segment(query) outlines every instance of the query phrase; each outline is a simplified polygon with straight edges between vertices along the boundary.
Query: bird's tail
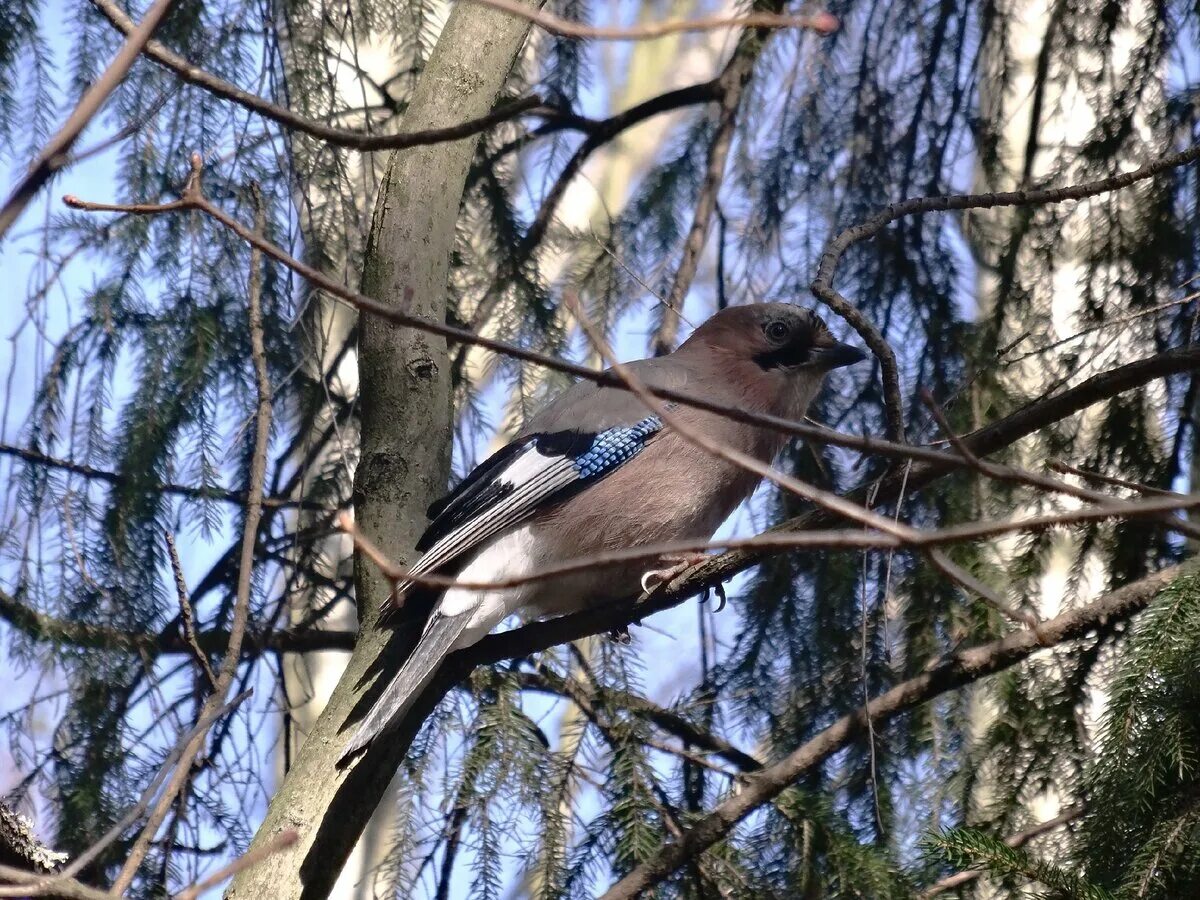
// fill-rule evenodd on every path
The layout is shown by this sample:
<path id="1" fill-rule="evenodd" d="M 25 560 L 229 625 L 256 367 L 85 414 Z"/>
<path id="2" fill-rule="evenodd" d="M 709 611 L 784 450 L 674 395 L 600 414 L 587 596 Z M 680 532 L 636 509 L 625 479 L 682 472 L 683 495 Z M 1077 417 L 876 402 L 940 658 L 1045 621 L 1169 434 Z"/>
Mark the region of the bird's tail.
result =
<path id="1" fill-rule="evenodd" d="M 467 625 L 470 615 L 445 616 L 434 613 L 412 653 L 375 703 L 359 726 L 347 748 L 337 761 L 342 765 L 366 747 L 376 738 L 396 726 L 415 700 L 432 679 L 439 666 Z"/>

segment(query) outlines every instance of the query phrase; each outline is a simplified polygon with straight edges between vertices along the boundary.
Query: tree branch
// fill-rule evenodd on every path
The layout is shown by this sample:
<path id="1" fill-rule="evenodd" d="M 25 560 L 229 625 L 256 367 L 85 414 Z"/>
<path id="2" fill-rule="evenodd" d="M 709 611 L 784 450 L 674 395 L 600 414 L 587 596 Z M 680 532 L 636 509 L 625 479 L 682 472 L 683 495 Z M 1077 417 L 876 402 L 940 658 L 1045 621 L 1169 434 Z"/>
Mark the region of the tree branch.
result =
<path id="1" fill-rule="evenodd" d="M 504 104 L 492 111 L 456 125 L 395 134 L 373 134 L 336 128 L 323 122 L 307 118 L 238 87 L 193 64 L 158 41 L 152 40 L 146 43 L 142 52 L 187 82 L 202 88 L 215 96 L 231 101 L 291 130 L 304 133 L 330 144 L 362 152 L 398 149 L 446 142 L 472 136 L 542 106 L 544 101 L 539 97 L 531 96 Z M 94 7 L 121 33 L 128 35 L 134 30 L 134 22 L 111 0 L 91 0 Z"/>
<path id="2" fill-rule="evenodd" d="M 1085 807 L 1081 804 L 1069 807 L 1057 816 L 1019 832 L 1014 833 L 1004 838 L 1004 843 L 1014 849 L 1022 847 L 1033 839 L 1079 818 L 1085 811 Z M 920 895 L 921 900 L 926 900 L 939 894 L 976 880 L 985 873 L 981 870 L 972 869 L 946 876 L 933 884 Z"/>
<path id="3" fill-rule="evenodd" d="M 171 6 L 172 0 L 156 0 L 136 27 L 131 23 L 125 41 L 103 73 L 84 93 L 73 111 L 61 128 L 42 149 L 28 171 L 17 184 L 0 210 L 0 240 L 5 235 L 36 193 L 50 179 L 60 158 L 67 154 L 79 136 L 122 80 Z"/>
<path id="4" fill-rule="evenodd" d="M 979 194 L 934 196 L 909 199 L 889 205 L 864 222 L 844 230 L 829 242 L 819 261 L 817 275 L 811 286 L 813 294 L 854 327 L 879 360 L 883 379 L 889 438 L 902 441 L 904 433 L 903 405 L 898 366 L 893 352 L 880 331 L 848 300 L 833 287 L 833 280 L 842 257 L 851 246 L 876 235 L 892 222 L 907 216 L 944 211 L 1052 204 L 1081 199 L 1121 189 L 1200 159 L 1200 144 L 1183 151 L 1165 156 L 1134 170 L 1084 184 L 1055 188 Z"/>
<path id="5" fill-rule="evenodd" d="M 1147 606 L 1162 588 L 1180 576 L 1200 571 L 1200 564 L 1194 561 L 1157 572 L 1043 623 L 1038 630 L 1023 630 L 987 644 L 950 653 L 930 665 L 925 672 L 872 699 L 865 708 L 847 714 L 777 762 L 745 778 L 742 788 L 692 825 L 681 838 L 660 848 L 649 861 L 642 863 L 601 896 L 601 900 L 632 900 L 668 878 L 674 871 L 718 842 L 739 822 L 866 731 L 868 719 L 879 724 L 940 695 L 1016 665 L 1044 647 L 1055 646 L 1084 637 L 1097 627 L 1128 618 Z"/>
<path id="6" fill-rule="evenodd" d="M 36 836 L 31 822 L 11 809 L 0 800 L 0 865 L 37 872 L 50 872 L 66 859 L 66 854 L 55 851 L 43 844 Z"/>
<path id="7" fill-rule="evenodd" d="M 249 620 L 252 580 L 258 531 L 263 512 L 262 499 L 265 484 L 272 413 L 272 393 L 267 370 L 261 303 L 262 253 L 255 247 L 251 252 L 247 293 L 251 354 L 257 397 L 254 425 L 254 438 L 248 485 L 249 500 L 244 519 L 236 591 L 228 644 L 217 672 L 216 684 L 201 708 L 201 717 L 209 716 L 224 705 L 224 699 L 233 684 L 241 660 L 243 643 Z M 130 886 L 171 806 L 190 778 L 193 763 L 204 745 L 205 735 L 200 732 L 188 742 L 173 773 L 111 887 L 110 893 L 119 896 Z M 253 189 L 256 211 L 255 234 L 260 236 L 265 230 L 265 209 L 256 185 Z M 199 154 L 193 158 L 193 188 L 199 192 Z"/>
<path id="8" fill-rule="evenodd" d="M 480 5 L 488 6 L 536 24 L 545 31 L 564 37 L 603 40 L 646 40 L 677 33 L 699 32 L 741 27 L 763 29 L 799 28 L 812 30 L 824 36 L 838 29 L 838 19 L 825 11 L 806 16 L 796 16 L 765 13 L 752 13 L 741 16 L 716 16 L 642 24 L 630 27 L 600 27 L 569 20 L 548 11 L 526 7 L 517 0 L 470 0 Z"/>
<path id="9" fill-rule="evenodd" d="M 128 478 L 118 473 L 69 460 L 61 459 L 28 449 L 0 442 L 0 455 L 17 458 L 28 464 L 65 471 L 87 478 L 119 486 L 128 485 Z M 199 487 L 167 482 L 151 486 L 153 490 L 197 500 L 216 500 L 242 506 L 248 502 L 248 494 L 219 488 Z M 332 512 L 332 508 L 310 501 L 285 497 L 264 497 L 262 503 L 266 509 L 301 508 L 319 511 Z"/>
<path id="10" fill-rule="evenodd" d="M 720 78 L 721 96 L 716 130 L 709 148 L 704 178 L 696 204 L 692 223 L 684 243 L 683 254 L 664 304 L 663 318 L 653 340 L 653 354 L 664 355 L 674 350 L 683 305 L 698 268 L 700 257 L 706 243 L 717 202 L 736 125 L 739 107 L 762 43 L 742 41 Z"/>

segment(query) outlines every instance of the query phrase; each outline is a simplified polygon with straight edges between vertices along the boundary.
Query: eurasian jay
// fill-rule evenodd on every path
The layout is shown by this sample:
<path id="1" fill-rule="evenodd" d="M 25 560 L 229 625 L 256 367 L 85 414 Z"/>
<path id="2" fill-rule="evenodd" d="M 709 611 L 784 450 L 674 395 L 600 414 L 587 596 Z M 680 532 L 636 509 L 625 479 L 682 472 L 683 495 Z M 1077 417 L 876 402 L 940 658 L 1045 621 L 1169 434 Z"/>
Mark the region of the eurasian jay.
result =
<path id="1" fill-rule="evenodd" d="M 512 441 L 477 466 L 445 497 L 429 507 L 431 522 L 416 548 L 424 553 L 410 573 L 452 575 L 464 583 L 488 583 L 522 577 L 554 564 L 609 550 L 691 539 L 706 540 L 755 488 L 760 476 L 701 449 L 674 432 L 629 391 L 585 381 L 573 385 L 537 414 Z M 651 387 L 684 391 L 733 407 L 801 420 L 829 370 L 863 360 L 863 352 L 834 339 L 823 320 L 807 310 L 778 302 L 729 307 L 708 318 L 673 354 L 626 364 L 631 375 Z M 563 615 L 609 601 L 626 599 L 674 574 L 675 569 L 648 569 L 644 561 L 605 566 L 500 589 L 451 588 L 440 591 L 409 580 L 398 585 L 383 614 L 405 605 L 431 609 L 416 647 L 360 725 L 342 759 L 346 759 L 397 724 L 450 652 L 473 644 L 514 613 L 526 618 Z M 785 444 L 787 436 L 684 405 L 666 404 L 680 423 L 768 463 Z"/>

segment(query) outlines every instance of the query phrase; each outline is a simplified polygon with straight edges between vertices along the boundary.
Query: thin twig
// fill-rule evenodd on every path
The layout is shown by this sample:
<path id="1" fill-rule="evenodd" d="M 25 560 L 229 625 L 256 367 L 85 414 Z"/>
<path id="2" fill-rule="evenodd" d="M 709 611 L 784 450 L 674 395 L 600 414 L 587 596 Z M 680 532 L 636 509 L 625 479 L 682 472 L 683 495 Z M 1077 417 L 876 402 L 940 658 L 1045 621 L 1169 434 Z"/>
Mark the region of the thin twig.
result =
<path id="1" fill-rule="evenodd" d="M 676 89 L 651 98 L 590 126 L 587 131 L 587 137 L 566 163 L 542 201 L 537 213 L 517 249 L 517 261 L 527 259 L 542 241 L 571 182 L 594 152 L 627 130 L 655 116 L 687 106 L 717 101 L 721 98 L 724 89 L 718 77 L 706 81 Z"/>
<path id="2" fill-rule="evenodd" d="M 880 361 L 886 407 L 888 437 L 900 441 L 904 434 L 903 404 L 898 365 L 894 353 L 880 331 L 848 300 L 833 287 L 833 280 L 842 257 L 853 244 L 875 236 L 896 219 L 932 212 L 1016 206 L 1044 205 L 1082 199 L 1121 189 L 1200 159 L 1200 143 L 1180 152 L 1164 156 L 1137 169 L 1088 183 L 1056 188 L 962 195 L 949 195 L 913 198 L 889 205 L 865 221 L 842 231 L 829 242 L 819 261 L 817 275 L 811 286 L 813 294 L 851 324 Z"/>
<path id="3" fill-rule="evenodd" d="M 1 240 L 31 200 L 52 175 L 58 158 L 68 153 L 79 136 L 122 80 L 170 8 L 172 0 L 155 0 L 139 24 L 128 32 L 126 39 L 108 66 L 95 82 L 86 90 L 63 126 L 46 144 L 32 164 L 29 170 L 17 184 L 0 210 L 0 238 Z"/>
<path id="4" fill-rule="evenodd" d="M 173 536 L 170 531 L 165 531 L 164 536 L 173 573 L 180 611 L 180 619 L 185 640 L 203 674 L 211 688 L 216 691 L 218 683 L 207 656 L 201 648 L 198 642 L 194 619 L 194 613 L 179 556 Z"/>
<path id="5" fill-rule="evenodd" d="M 529 20 L 546 31 L 563 37 L 600 40 L 645 40 L 678 33 L 700 32 L 733 28 L 781 29 L 794 28 L 811 30 L 826 36 L 839 28 L 838 18 L 824 11 L 805 16 L 778 15 L 767 13 L 753 13 L 740 16 L 717 16 L 639 24 L 631 27 L 609 26 L 592 26 L 569 20 L 545 10 L 525 5 L 515 0 L 469 0 L 480 5 L 491 7 L 512 15 Z"/>
<path id="6" fill-rule="evenodd" d="M 170 70 L 186 82 L 197 85 L 214 95 L 238 104 L 286 128 L 307 134 L 329 144 L 363 152 L 397 149 L 440 143 L 469 137 L 543 106 L 544 102 L 540 97 L 530 96 L 502 105 L 489 114 L 457 125 L 417 132 L 403 132 L 395 134 L 375 134 L 336 128 L 323 122 L 307 118 L 256 95 L 249 93 L 195 65 L 156 40 L 147 42 L 142 53 Z M 93 5 L 120 32 L 128 35 L 135 29 L 132 20 L 111 0 L 89 0 Z"/>
<path id="7" fill-rule="evenodd" d="M 260 847 L 251 849 L 204 879 L 175 895 L 174 900 L 194 900 L 206 891 L 212 888 L 241 871 L 256 865 L 275 853 L 292 845 L 298 840 L 299 834 L 293 829 L 286 829 L 278 834 L 268 843 Z"/>
<path id="8" fill-rule="evenodd" d="M 709 147 L 704 177 L 696 203 L 692 223 L 684 243 L 682 257 L 667 295 L 662 320 L 653 340 L 654 355 L 665 355 L 674 349 L 680 321 L 680 312 L 697 271 L 702 252 L 706 244 L 724 175 L 729 151 L 733 141 L 739 107 L 757 55 L 740 47 L 720 77 L 722 90 L 716 130 Z M 752 47 L 761 47 L 757 42 Z"/>
<path id="9" fill-rule="evenodd" d="M 940 407 L 928 391 L 922 391 L 922 398 L 952 445 L 970 468 L 991 479 L 1023 485 L 1098 503 L 1111 503 L 1115 498 L 1110 495 L 1026 470 L 984 461 L 972 452 L 965 439 L 954 432 Z M 1178 493 L 1140 486 L 1136 483 L 1075 469 L 1065 463 L 1048 462 L 1050 468 L 1137 490 L 1142 493 L 1165 497 L 1180 497 Z M 1158 519 L 1164 527 L 1192 537 L 1200 538 L 1200 526 L 1179 519 L 1168 513 Z"/>
<path id="10" fill-rule="evenodd" d="M 1181 298 L 1163 303 L 1156 306 L 1099 323 L 1082 329 L 1068 336 L 1027 352 L 1010 360 L 1002 359 L 1025 338 L 1029 336 L 1028 332 L 996 353 L 996 357 L 1005 368 L 1018 364 L 1025 360 L 1048 352 L 1092 333 L 1120 326 L 1163 311 L 1167 309 L 1184 305 L 1200 298 L 1200 292 L 1195 292 Z"/>
<path id="11" fill-rule="evenodd" d="M 924 672 L 875 697 L 867 706 L 844 716 L 765 769 L 744 779 L 740 790 L 726 797 L 685 831 L 684 836 L 663 845 L 602 895 L 601 900 L 632 900 L 643 895 L 721 839 L 741 821 L 863 734 L 867 715 L 882 723 L 941 695 L 1018 664 L 1047 645 L 1058 645 L 1085 637 L 1101 624 L 1124 620 L 1145 607 L 1165 585 L 1184 574 L 1197 571 L 1196 561 L 1165 569 L 1101 596 L 1087 605 L 1067 611 L 1043 623 L 1037 632 L 1025 629 L 988 644 L 954 651 L 931 663 Z"/>
<path id="12" fill-rule="evenodd" d="M 202 714 L 193 727 L 179 737 L 154 778 L 144 790 L 137 803 L 127 811 L 104 835 L 76 857 L 59 875 L 64 879 L 74 877 L 116 840 L 144 814 L 159 787 L 175 767 L 187 746 L 222 717 L 233 710 L 253 694 L 253 690 L 248 690 L 232 698 L 229 702 Z"/>
<path id="13" fill-rule="evenodd" d="M 263 508 L 261 502 L 266 476 L 271 418 L 271 391 L 267 370 L 261 309 L 261 281 L 262 253 L 255 247 L 251 252 L 247 295 L 252 365 L 254 370 L 257 397 L 254 440 L 248 487 L 248 500 L 244 521 L 236 591 L 228 645 L 218 671 L 217 687 L 206 701 L 202 711 L 220 706 L 237 673 L 249 616 L 255 549 Z M 202 735 L 197 735 L 186 748 L 171 779 L 134 844 L 126 861 L 113 883 L 110 893 L 117 897 L 130 886 L 172 804 L 190 777 L 191 768 L 204 743 Z M 193 156 L 192 174 L 184 193 L 201 194 L 200 176 L 201 164 L 199 153 Z M 255 235 L 261 238 L 265 228 L 265 208 L 256 186 L 253 190 L 256 210 Z"/>
<path id="14" fill-rule="evenodd" d="M 1049 460 L 1046 465 L 1052 470 L 1065 474 L 1076 476 L 1099 483 L 1130 489 L 1140 494 L 1156 496 L 1180 496 L 1177 492 L 1162 489 L 1110 475 L 1083 469 L 1073 466 L 1061 460 Z M 1192 536 L 1200 537 L 1200 533 Z"/>

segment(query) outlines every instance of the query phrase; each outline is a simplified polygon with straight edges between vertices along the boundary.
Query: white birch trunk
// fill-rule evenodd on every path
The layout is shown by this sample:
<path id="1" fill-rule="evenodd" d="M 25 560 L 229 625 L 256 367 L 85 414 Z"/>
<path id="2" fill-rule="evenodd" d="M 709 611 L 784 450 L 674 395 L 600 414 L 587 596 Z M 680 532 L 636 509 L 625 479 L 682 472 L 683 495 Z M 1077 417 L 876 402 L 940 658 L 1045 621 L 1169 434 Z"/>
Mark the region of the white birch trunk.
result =
<path id="1" fill-rule="evenodd" d="M 978 309 L 981 322 L 995 321 L 999 328 L 995 347 L 1010 348 L 999 363 L 980 359 L 980 369 L 996 366 L 999 393 L 1014 403 L 1067 387 L 1110 367 L 1154 351 L 1152 315 L 1056 345 L 1096 323 L 1086 299 L 1099 298 L 1107 320 L 1137 312 L 1123 283 L 1132 273 L 1127 257 L 1095 263 L 1094 250 L 1119 229 L 1130 235 L 1146 234 L 1147 185 L 1118 194 L 1038 210 L 998 209 L 971 213 L 965 225 L 979 264 Z M 994 157 L 978 166 L 976 192 L 1016 190 L 1052 181 L 1057 187 L 1095 178 L 1081 163 L 1081 151 L 1119 90 L 1128 86 L 1123 76 L 1141 45 L 1141 33 L 1155 12 L 1145 0 L 1126 2 L 1109 47 L 1103 52 L 1086 47 L 1063 53 L 1064 29 L 1083 19 L 1098 20 L 1098 12 L 1071 11 L 1060 0 L 997 0 L 995 21 L 981 57 L 980 112 L 984 134 L 994 138 Z M 1015 578 L 1012 565 L 1025 547 L 1020 537 L 1000 541 L 992 548 L 998 571 L 1041 619 L 1056 615 L 1063 606 L 1087 602 L 1104 589 L 1110 575 L 1102 551 L 1083 552 L 1078 537 L 1057 532 L 1039 573 L 1026 581 Z M 1137 106 L 1131 131 L 1114 155 L 1115 169 L 1135 168 L 1161 151 L 1164 139 L 1151 133 L 1151 122 L 1163 105 L 1160 60 Z M 1033 822 L 1050 820 L 1072 801 L 1063 772 L 1046 772 L 1046 779 L 1019 799 Z M 1108 405 L 1096 405 L 1067 422 L 1060 434 L 1079 463 L 1096 446 Z M 1034 436 L 1019 444 L 1015 463 L 1040 472 L 1054 452 L 1043 436 Z M 974 694 L 973 737 L 979 740 L 998 714 L 996 699 L 984 687 Z M 973 817 L 986 821 L 999 786 L 985 765 L 973 798 Z M 1089 734 L 1106 700 L 1102 677 L 1089 686 L 1088 709 L 1079 711 L 1080 727 Z M 1078 505 L 1061 497 L 1028 497 L 1015 509 L 995 509 L 995 514 L 1019 514 Z M 1039 679 L 1059 677 L 1053 653 L 1032 661 Z M 1153 430 L 1162 398 L 1146 394 L 1144 410 Z M 993 416 L 988 395 L 979 391 L 975 413 L 980 420 Z M 1061 840 L 1056 832 L 1037 849 L 1051 856 Z M 1046 349 L 1014 364 L 1003 365 L 1042 348 Z M 1006 253 L 1013 264 L 1006 282 Z"/>

